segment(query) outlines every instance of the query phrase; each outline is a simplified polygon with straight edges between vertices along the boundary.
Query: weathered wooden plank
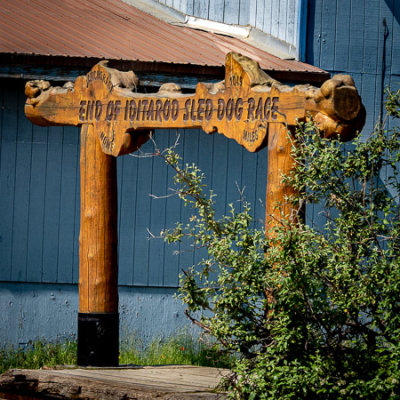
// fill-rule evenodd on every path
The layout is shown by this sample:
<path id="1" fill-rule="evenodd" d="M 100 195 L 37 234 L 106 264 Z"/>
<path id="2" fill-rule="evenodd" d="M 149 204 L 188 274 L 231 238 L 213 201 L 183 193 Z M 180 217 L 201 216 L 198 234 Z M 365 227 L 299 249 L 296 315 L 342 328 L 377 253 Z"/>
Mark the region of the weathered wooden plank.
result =
<path id="1" fill-rule="evenodd" d="M 351 12 L 351 3 L 347 0 L 337 0 L 336 28 L 335 46 L 334 69 L 337 71 L 348 71 L 349 47 L 350 30 L 350 26 L 352 22 L 350 18 Z M 354 23 L 358 23 L 355 20 Z"/>
<path id="2" fill-rule="evenodd" d="M 133 281 L 134 285 L 142 285 L 147 286 L 149 282 L 149 247 L 148 234 L 147 230 L 150 225 L 150 207 L 151 199 L 149 195 L 152 193 L 151 179 L 148 178 L 152 176 L 153 170 L 153 158 L 141 158 L 138 164 L 138 170 L 136 192 L 137 190 L 136 201 L 135 235 L 134 248 L 134 274 Z M 145 153 L 153 151 L 153 144 L 148 142 L 142 147 L 142 151 Z"/>
<path id="3" fill-rule="evenodd" d="M 194 15 L 201 18 L 208 19 L 209 15 L 209 0 L 195 0 L 194 3 Z"/>
<path id="4" fill-rule="evenodd" d="M 279 32 L 280 18 L 279 20 L 280 12 L 280 0 L 272 0 L 271 13 L 271 17 L 270 15 L 271 21 L 271 30 L 270 32 L 272 36 L 279 38 Z"/>
<path id="5" fill-rule="evenodd" d="M 393 19 L 392 38 L 392 51 L 391 72 L 392 75 L 400 75 L 400 41 L 395 39 L 400 37 L 400 2 L 396 1 L 393 7 L 395 18 Z"/>
<path id="6" fill-rule="evenodd" d="M 224 399 L 226 395 L 215 390 L 223 376 L 229 374 L 229 370 L 213 369 L 206 368 L 203 372 L 203 367 L 189 368 L 185 366 L 174 366 L 170 367 L 148 367 L 136 369 L 127 369 L 105 370 L 98 369 L 92 370 L 75 369 L 67 370 L 12 370 L 0 376 L 0 394 L 10 399 L 19 399 L 19 393 L 23 392 L 28 396 L 54 396 L 60 399 L 84 399 L 95 398 L 101 400 L 119 400 L 130 398 L 151 399 L 155 398 L 176 400 L 191 399 Z"/>
<path id="7" fill-rule="evenodd" d="M 263 29 L 262 30 L 267 33 L 271 33 L 272 23 L 272 1 L 274 0 L 265 0 L 264 5 L 263 27 Z"/>
<path id="8" fill-rule="evenodd" d="M 240 192 L 242 189 L 242 174 L 243 152 L 241 147 L 232 141 L 229 141 L 228 146 L 228 164 L 226 172 L 226 191 L 227 195 L 226 200 L 226 208 L 225 213 L 229 213 L 230 210 L 229 205 L 231 203 L 236 211 L 241 211 Z"/>
<path id="9" fill-rule="evenodd" d="M 257 4 L 258 0 L 250 0 L 249 7 L 249 15 L 248 24 L 254 27 L 256 26 L 257 10 Z"/>
<path id="10" fill-rule="evenodd" d="M 376 74 L 362 74 L 361 93 L 365 102 L 365 106 L 368 111 L 366 118 L 365 130 L 372 130 L 376 121 L 375 111 L 376 91 Z"/>
<path id="11" fill-rule="evenodd" d="M 182 138 L 182 144 L 183 148 L 182 152 L 183 158 L 183 165 L 190 165 L 193 163 L 198 166 L 199 137 L 199 131 L 194 129 L 186 130 Z M 179 263 L 180 273 L 182 269 L 187 269 L 194 264 L 194 249 L 191 243 L 191 241 L 184 238 L 180 246 Z M 194 211 L 191 206 L 185 206 L 181 200 L 180 211 L 180 221 L 188 222 Z"/>
<path id="12" fill-rule="evenodd" d="M 307 31 L 307 43 L 306 62 L 320 67 L 321 44 L 322 42 L 321 38 L 322 34 L 321 26 L 322 20 L 321 14 L 322 12 L 322 0 L 309 0 L 308 3 Z"/>
<path id="13" fill-rule="evenodd" d="M 256 13 L 255 27 L 258 29 L 263 30 L 264 26 L 264 9 L 266 1 L 262 0 L 257 0 L 256 7 Z"/>
<path id="14" fill-rule="evenodd" d="M 186 14 L 190 15 L 194 15 L 194 1 L 196 0 L 186 0 Z"/>
<path id="15" fill-rule="evenodd" d="M 43 275 L 43 244 L 44 238 L 43 233 L 45 206 L 46 178 L 47 150 L 48 133 L 49 128 L 38 127 L 34 126 L 33 130 L 31 169 L 30 194 L 28 230 L 29 237 L 27 251 L 27 277 L 28 281 L 37 282 L 41 282 Z"/>
<path id="16" fill-rule="evenodd" d="M 118 167 L 121 172 L 121 191 L 118 193 L 121 200 L 119 211 L 119 284 L 128 285 L 132 285 L 134 272 L 133 267 L 134 260 L 135 226 L 137 194 L 138 164 L 139 160 L 135 157 L 131 156 L 127 156 L 118 158 Z"/>
<path id="17" fill-rule="evenodd" d="M 173 0 L 173 8 L 185 14 L 187 14 L 187 4 L 189 0 Z"/>
<path id="18" fill-rule="evenodd" d="M 201 170 L 205 175 L 205 178 L 203 182 L 206 186 L 204 190 L 205 197 L 209 195 L 209 192 L 212 188 L 212 178 L 213 166 L 212 162 L 213 154 L 213 136 L 205 135 L 200 131 L 198 132 L 199 138 L 198 163 Z M 207 259 L 208 256 L 206 248 L 201 249 L 197 248 L 194 254 L 194 264 L 197 265 L 203 258 Z M 216 168 L 220 168 L 217 164 Z"/>
<path id="19" fill-rule="evenodd" d="M 164 282 L 164 262 L 165 244 L 163 240 L 159 238 L 149 240 L 149 286 L 163 286 Z M 149 228 L 150 232 L 156 236 L 159 236 L 162 229 L 165 229 L 166 210 L 166 203 L 164 200 L 152 198 L 150 202 L 150 223 Z M 151 195 L 156 195 L 160 190 L 164 190 L 167 185 L 168 172 L 167 167 L 162 159 L 156 156 L 153 161 L 152 188 Z M 168 130 L 160 130 L 155 138 L 155 141 L 159 150 L 162 151 L 167 148 L 169 143 Z M 147 235 L 149 238 L 150 234 Z"/>
<path id="20" fill-rule="evenodd" d="M 291 44 L 297 47 L 298 43 L 297 42 L 297 31 L 298 33 L 297 25 L 298 23 L 305 24 L 308 22 L 305 20 L 301 20 L 301 22 L 299 17 L 298 19 L 298 13 L 302 11 L 298 7 L 298 1 L 288 0 L 286 24 L 285 37 L 286 42 Z"/>
<path id="21" fill-rule="evenodd" d="M 238 15 L 239 19 L 239 24 L 242 25 L 248 25 L 250 22 L 250 14 L 255 11 L 251 9 L 254 7 L 254 1 L 252 0 L 241 0 L 239 3 Z"/>
<path id="22" fill-rule="evenodd" d="M 59 248 L 58 252 L 59 256 L 59 264 L 57 281 L 60 283 L 73 283 L 74 243 L 78 238 L 75 234 L 75 225 L 76 203 L 75 201 L 77 189 L 78 189 L 76 179 L 79 154 L 78 140 L 79 132 L 77 129 L 72 129 L 64 128 L 61 168 L 61 185 L 59 239 Z"/>
<path id="23" fill-rule="evenodd" d="M 76 177 L 77 187 L 75 199 L 75 231 L 74 237 L 78 239 L 74 241 L 74 253 L 73 276 L 73 283 L 79 283 L 79 246 L 80 224 L 80 185 L 81 181 L 80 172 L 80 152 L 77 156 L 76 165 L 77 165 L 76 170 Z M 81 137 L 80 132 L 78 135 L 78 147 L 80 150 Z"/>
<path id="24" fill-rule="evenodd" d="M 279 10 L 279 19 L 278 34 L 278 38 L 284 41 L 287 41 L 287 37 L 286 37 L 288 17 L 287 13 L 289 4 L 292 0 L 287 0 L 283 1 L 281 0 L 279 4 L 280 5 Z"/>
<path id="25" fill-rule="evenodd" d="M 28 228 L 27 223 L 29 216 L 29 198 L 30 176 L 32 144 L 32 127 L 26 124 L 26 121 L 18 121 L 18 125 L 13 128 L 17 128 L 16 147 L 15 174 L 15 181 L 14 216 L 12 230 L 13 230 L 12 245 L 12 279 L 18 281 L 26 280 L 26 261 L 27 255 L 26 251 L 28 244 Z M 18 106 L 17 110 L 21 110 L 22 102 L 18 100 Z"/>
<path id="26" fill-rule="evenodd" d="M 225 0 L 211 0 L 209 6 L 209 19 L 212 20 L 220 22 L 224 22 L 224 11 L 226 6 L 225 4 Z"/>
<path id="27" fill-rule="evenodd" d="M 321 46 L 320 67 L 327 70 L 333 70 L 334 66 L 335 48 L 336 43 L 335 42 L 336 20 L 337 10 L 337 2 L 330 0 L 323 0 L 322 16 L 321 37 L 322 41 Z"/>
<path id="28" fill-rule="evenodd" d="M 392 61 L 392 52 L 393 42 L 398 41 L 398 37 L 393 35 L 393 30 L 395 22 L 395 18 L 392 10 L 394 10 L 395 6 L 395 0 L 386 0 L 380 3 L 380 12 L 379 35 L 379 51 L 380 57 L 382 61 L 381 72 L 384 70 L 384 74 L 387 75 L 389 74 Z"/>
<path id="29" fill-rule="evenodd" d="M 349 50 L 348 55 L 349 59 L 348 66 L 348 72 L 356 72 L 362 70 L 363 50 L 364 34 L 365 4 L 365 0 L 352 0 L 351 4 L 350 17 L 351 21 L 350 26 L 348 44 L 349 42 Z"/>
<path id="30" fill-rule="evenodd" d="M 376 73 L 378 69 L 378 65 L 381 65 L 381 61 L 378 57 L 379 52 L 378 48 L 379 42 L 379 26 L 381 22 L 377 23 L 377 21 L 381 21 L 380 18 L 380 0 L 369 0 L 368 5 L 366 9 L 364 23 L 364 32 L 363 73 Z"/>
<path id="31" fill-rule="evenodd" d="M 216 201 L 216 211 L 217 217 L 220 217 L 226 213 L 226 207 L 227 199 L 226 186 L 227 184 L 226 173 L 228 165 L 228 147 L 229 141 L 219 135 L 214 135 L 212 166 L 213 164 L 212 179 L 212 187 L 214 191 L 217 196 Z"/>
<path id="32" fill-rule="evenodd" d="M 228 24 L 238 24 L 239 22 L 239 14 L 240 0 L 232 0 L 228 1 L 225 1 L 224 22 Z"/>
<path id="33" fill-rule="evenodd" d="M 11 278 L 12 250 L 12 230 L 13 212 L 14 192 L 15 170 L 16 136 L 17 117 L 15 112 L 17 104 L 17 100 L 16 91 L 9 92 L 9 87 L 4 80 L 0 80 L 0 177 L 0 206 L 1 210 L 7 210 L 7 212 L 2 212 L 0 219 L 0 235 L 2 239 L 0 242 L 0 256 L 3 263 L 4 267 L 0 269 L 0 280 L 8 280 Z"/>
<path id="34" fill-rule="evenodd" d="M 45 177 L 46 183 L 43 234 L 44 239 L 43 244 L 43 269 L 42 280 L 45 282 L 57 282 L 59 256 L 58 251 L 60 219 L 61 167 L 63 140 L 63 127 L 52 127 L 49 131 L 47 148 L 47 154 L 46 173 Z"/>
<path id="35" fill-rule="evenodd" d="M 175 252 L 179 251 L 179 244 L 169 244 L 165 246 L 164 259 L 164 276 L 163 278 L 165 287 L 178 287 L 178 277 L 180 272 L 179 265 L 179 257 Z M 181 201 L 176 194 L 167 198 L 165 202 L 166 211 L 165 220 L 165 228 L 173 228 L 176 222 L 180 221 L 180 211 Z M 167 181 L 164 194 L 167 196 L 172 195 L 174 186 L 173 177 L 175 174 L 173 169 L 166 166 L 167 177 Z M 170 130 L 168 135 L 169 141 L 169 147 L 173 147 L 177 139 L 178 132 L 174 130 Z M 181 146 L 175 150 L 180 153 Z M 180 132 L 181 135 L 184 135 L 184 132 Z"/>

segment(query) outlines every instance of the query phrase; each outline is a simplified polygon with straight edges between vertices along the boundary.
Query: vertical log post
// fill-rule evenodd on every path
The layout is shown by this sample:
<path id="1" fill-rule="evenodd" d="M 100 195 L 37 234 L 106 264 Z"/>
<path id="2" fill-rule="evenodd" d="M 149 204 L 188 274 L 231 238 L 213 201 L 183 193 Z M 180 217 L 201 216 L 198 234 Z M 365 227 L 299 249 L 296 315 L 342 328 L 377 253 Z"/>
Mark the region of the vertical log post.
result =
<path id="1" fill-rule="evenodd" d="M 285 124 L 279 123 L 275 123 L 269 125 L 268 148 L 268 167 L 267 178 L 266 201 L 266 205 L 265 226 L 267 235 L 273 235 L 272 229 L 284 220 L 294 223 L 298 222 L 297 215 L 291 204 L 286 201 L 284 197 L 293 195 L 297 192 L 289 185 L 282 182 L 282 175 L 287 175 L 295 168 L 295 161 L 290 153 L 292 147 L 291 138 L 293 138 L 292 132 Z"/>
<path id="2" fill-rule="evenodd" d="M 78 366 L 118 366 L 119 343 L 118 284 L 117 232 L 117 203 L 116 158 L 104 153 L 92 124 L 83 124 L 81 130 L 81 156 L 80 160 L 81 174 L 81 217 L 79 242 L 80 246 L 79 257 L 80 266 L 79 275 L 78 351 Z"/>

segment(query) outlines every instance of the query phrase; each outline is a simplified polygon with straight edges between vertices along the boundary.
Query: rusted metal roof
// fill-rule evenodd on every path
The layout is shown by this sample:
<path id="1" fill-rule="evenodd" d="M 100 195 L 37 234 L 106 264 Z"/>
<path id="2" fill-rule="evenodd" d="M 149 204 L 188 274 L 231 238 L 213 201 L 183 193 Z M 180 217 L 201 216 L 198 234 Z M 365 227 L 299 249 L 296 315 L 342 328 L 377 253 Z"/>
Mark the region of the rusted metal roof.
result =
<path id="1" fill-rule="evenodd" d="M 226 53 L 233 51 L 246 55 L 259 62 L 264 70 L 326 76 L 325 72 L 318 68 L 296 61 L 280 59 L 264 51 L 243 42 L 239 39 L 169 24 L 119 0 L 0 0 L 0 55 L 18 55 L 104 59 L 137 61 L 148 63 L 162 63 L 202 67 L 215 67 L 224 65 Z"/>

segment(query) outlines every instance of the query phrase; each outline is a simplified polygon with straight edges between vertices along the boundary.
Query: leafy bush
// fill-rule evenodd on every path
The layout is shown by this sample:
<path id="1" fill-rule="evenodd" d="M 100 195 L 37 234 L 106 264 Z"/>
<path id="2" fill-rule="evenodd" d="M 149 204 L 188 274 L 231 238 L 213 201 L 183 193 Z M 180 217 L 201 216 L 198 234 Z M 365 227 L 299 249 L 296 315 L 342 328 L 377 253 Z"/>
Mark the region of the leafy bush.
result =
<path id="1" fill-rule="evenodd" d="M 367 140 L 356 139 L 350 146 L 335 140 L 322 139 L 312 123 L 299 126 L 293 155 L 297 161 L 296 171 L 283 178 L 299 192 L 296 198 L 287 199 L 295 207 L 317 202 L 324 210 L 326 222 L 323 226 L 310 226 L 303 222 L 293 224 L 283 221 L 270 232 L 253 228 L 249 205 L 244 203 L 239 213 L 231 207 L 229 215 L 217 218 L 214 208 L 215 196 L 207 191 L 202 182 L 204 176 L 195 165 L 181 167 L 179 157 L 172 148 L 162 155 L 176 171 L 177 192 L 186 204 L 193 207 L 194 213 L 187 225 L 180 223 L 174 228 L 163 233 L 168 242 L 178 242 L 188 236 L 197 247 L 206 247 L 208 254 L 199 264 L 188 269 L 181 278 L 180 296 L 187 306 L 187 316 L 216 339 L 225 352 L 236 354 L 237 358 L 228 386 L 231 398 L 260 399 L 400 399 L 400 238 L 399 185 L 400 133 L 397 126 L 385 131 L 385 125 L 378 126 Z M 388 95 L 387 109 L 391 119 L 400 117 L 400 92 Z"/>

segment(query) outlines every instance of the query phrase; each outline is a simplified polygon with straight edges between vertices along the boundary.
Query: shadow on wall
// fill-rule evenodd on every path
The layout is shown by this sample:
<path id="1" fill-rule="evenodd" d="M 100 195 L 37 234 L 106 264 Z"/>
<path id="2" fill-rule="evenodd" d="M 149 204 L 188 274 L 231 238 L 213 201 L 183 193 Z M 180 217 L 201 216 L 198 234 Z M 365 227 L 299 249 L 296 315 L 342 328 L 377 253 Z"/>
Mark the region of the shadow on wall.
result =
<path id="1" fill-rule="evenodd" d="M 397 23 L 400 23 L 400 4 L 398 0 L 385 0 L 386 3 L 389 8 L 393 14 L 394 18 L 396 19 Z"/>

